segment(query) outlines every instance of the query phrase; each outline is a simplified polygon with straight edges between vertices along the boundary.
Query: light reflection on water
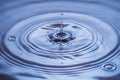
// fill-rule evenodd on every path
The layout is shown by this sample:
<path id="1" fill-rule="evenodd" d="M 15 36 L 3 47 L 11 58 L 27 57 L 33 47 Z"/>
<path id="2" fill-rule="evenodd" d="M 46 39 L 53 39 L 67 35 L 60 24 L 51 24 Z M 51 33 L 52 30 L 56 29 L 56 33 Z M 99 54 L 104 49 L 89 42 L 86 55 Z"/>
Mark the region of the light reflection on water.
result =
<path id="1" fill-rule="evenodd" d="M 120 45 L 119 39 L 120 11 L 119 0 L 104 0 L 106 1 L 101 0 L 99 1 L 95 0 L 89 1 L 91 0 L 59 0 L 61 1 L 55 0 L 48 1 L 44 0 L 30 0 L 22 1 L 13 0 L 11 1 L 8 0 L 4 1 L 0 1 L 0 80 L 120 80 L 120 68 L 119 43 Z"/>

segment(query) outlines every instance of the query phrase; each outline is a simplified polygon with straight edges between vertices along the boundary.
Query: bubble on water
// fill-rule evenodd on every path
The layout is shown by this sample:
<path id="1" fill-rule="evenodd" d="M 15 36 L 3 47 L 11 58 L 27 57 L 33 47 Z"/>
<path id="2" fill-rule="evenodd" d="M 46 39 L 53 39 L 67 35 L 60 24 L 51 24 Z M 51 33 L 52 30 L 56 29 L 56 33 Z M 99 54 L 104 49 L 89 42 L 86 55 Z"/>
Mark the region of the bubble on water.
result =
<path id="1" fill-rule="evenodd" d="M 106 63 L 102 65 L 103 70 L 108 71 L 112 71 L 116 70 L 117 66 L 113 63 Z"/>

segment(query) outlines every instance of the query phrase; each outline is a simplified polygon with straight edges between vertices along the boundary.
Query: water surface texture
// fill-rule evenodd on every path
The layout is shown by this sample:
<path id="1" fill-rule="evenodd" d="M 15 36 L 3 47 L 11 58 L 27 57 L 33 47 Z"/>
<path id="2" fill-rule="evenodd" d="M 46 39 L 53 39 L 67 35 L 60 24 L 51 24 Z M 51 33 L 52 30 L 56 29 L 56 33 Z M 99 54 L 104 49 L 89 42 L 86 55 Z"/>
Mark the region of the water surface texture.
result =
<path id="1" fill-rule="evenodd" d="M 119 53 L 120 45 L 120 0 L 1 0 L 0 3 L 0 80 L 120 80 L 120 51 Z"/>

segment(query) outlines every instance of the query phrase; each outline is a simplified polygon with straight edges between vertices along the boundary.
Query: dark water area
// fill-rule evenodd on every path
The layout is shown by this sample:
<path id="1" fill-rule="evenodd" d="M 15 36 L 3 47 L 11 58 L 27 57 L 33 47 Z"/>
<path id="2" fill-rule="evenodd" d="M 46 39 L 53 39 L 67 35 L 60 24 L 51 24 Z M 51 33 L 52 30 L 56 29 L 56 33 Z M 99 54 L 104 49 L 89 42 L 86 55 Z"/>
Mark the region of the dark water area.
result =
<path id="1" fill-rule="evenodd" d="M 120 80 L 120 51 L 119 53 L 120 47 L 120 0 L 0 0 L 0 80 Z"/>

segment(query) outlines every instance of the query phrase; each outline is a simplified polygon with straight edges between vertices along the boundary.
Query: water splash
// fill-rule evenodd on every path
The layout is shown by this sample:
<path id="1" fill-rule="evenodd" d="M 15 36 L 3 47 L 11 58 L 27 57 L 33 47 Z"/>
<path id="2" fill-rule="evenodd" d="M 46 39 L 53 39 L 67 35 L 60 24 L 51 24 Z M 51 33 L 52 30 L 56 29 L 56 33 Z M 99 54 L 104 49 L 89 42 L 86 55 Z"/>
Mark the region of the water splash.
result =
<path id="1" fill-rule="evenodd" d="M 1 7 L 0 12 L 1 10 L 0 21 L 0 33 L 1 31 L 0 38 L 0 73 L 4 75 L 9 75 L 8 79 L 13 77 L 14 79 L 21 80 L 60 80 L 99 80 L 119 80 L 118 76 L 120 72 L 119 67 L 120 69 L 119 60 L 119 23 L 120 19 L 119 14 L 120 7 L 118 6 L 119 1 L 114 1 L 112 0 L 108 2 L 106 1 L 92 1 L 82 0 L 66 1 L 68 0 L 62 1 L 44 1 L 15 1 L 7 2 L 1 1 Z M 1 77 L 0 78 L 3 80 L 5 79 Z"/>

